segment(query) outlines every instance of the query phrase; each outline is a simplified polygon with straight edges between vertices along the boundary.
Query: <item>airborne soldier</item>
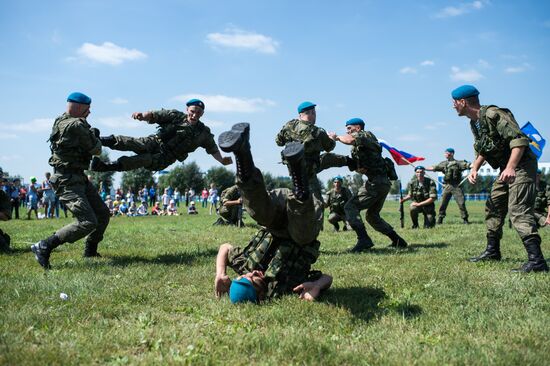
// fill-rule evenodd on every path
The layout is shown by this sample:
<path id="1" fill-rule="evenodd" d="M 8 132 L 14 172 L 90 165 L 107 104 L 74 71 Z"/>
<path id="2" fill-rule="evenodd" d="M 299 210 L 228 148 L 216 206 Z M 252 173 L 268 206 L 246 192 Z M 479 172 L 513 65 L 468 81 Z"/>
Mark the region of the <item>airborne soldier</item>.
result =
<path id="1" fill-rule="evenodd" d="M 464 193 L 462 189 L 459 185 L 462 179 L 462 171 L 470 169 L 470 164 L 466 161 L 459 161 L 454 159 L 455 150 L 452 148 L 446 148 L 445 153 L 446 161 L 441 162 L 437 165 L 425 168 L 428 171 L 436 171 L 443 172 L 444 176 L 444 187 L 441 199 L 441 205 L 439 211 L 438 224 L 442 224 L 446 214 L 446 210 L 450 199 L 454 196 L 460 211 L 464 224 L 468 224 L 468 213 L 465 204 Z"/>
<path id="2" fill-rule="evenodd" d="M 203 148 L 218 161 L 225 166 L 232 163 L 231 157 L 222 157 L 211 133 L 209 128 L 200 121 L 200 117 L 203 115 L 205 106 L 203 102 L 197 99 L 191 99 L 186 103 L 187 113 L 176 110 L 164 110 L 132 113 L 132 118 L 141 121 L 146 121 L 151 124 L 158 124 L 158 134 L 140 138 L 110 135 L 100 138 L 103 145 L 115 150 L 131 151 L 137 154 L 133 156 L 122 156 L 113 163 L 105 163 L 95 157 L 90 168 L 95 171 L 127 171 L 143 167 L 152 171 L 158 171 L 166 168 L 177 160 L 182 162 L 187 158 L 189 153 L 194 151 L 199 147 Z"/>
<path id="3" fill-rule="evenodd" d="M 425 168 L 419 165 L 415 167 L 415 175 L 408 185 L 408 194 L 399 201 L 402 203 L 410 199 L 414 200 L 410 207 L 410 213 L 412 224 L 413 222 L 412 229 L 416 229 L 419 227 L 418 222 L 419 213 L 422 212 L 424 216 L 424 228 L 433 228 L 435 225 L 435 205 L 434 203 L 437 198 L 437 192 L 435 182 L 429 178 L 425 177 Z"/>

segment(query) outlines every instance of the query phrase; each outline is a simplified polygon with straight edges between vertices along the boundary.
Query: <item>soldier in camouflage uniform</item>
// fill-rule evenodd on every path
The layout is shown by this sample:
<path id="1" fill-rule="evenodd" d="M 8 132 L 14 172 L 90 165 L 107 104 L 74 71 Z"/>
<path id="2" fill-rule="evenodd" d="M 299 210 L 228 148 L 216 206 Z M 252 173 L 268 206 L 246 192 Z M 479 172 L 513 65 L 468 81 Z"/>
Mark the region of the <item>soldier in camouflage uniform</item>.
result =
<path id="1" fill-rule="evenodd" d="M 325 206 L 329 208 L 329 213 L 328 220 L 334 227 L 334 231 L 340 231 L 339 222 L 343 222 L 343 231 L 347 230 L 347 223 L 345 214 L 344 207 L 348 200 L 351 199 L 352 195 L 351 191 L 346 187 L 342 186 L 343 179 L 340 175 L 333 178 L 333 188 L 327 194 L 327 198 Z"/>
<path id="2" fill-rule="evenodd" d="M 3 170 L 0 166 L 0 221 L 7 221 L 11 219 L 11 203 L 9 195 L 3 190 L 4 183 L 7 183 L 6 177 L 4 175 Z M 11 240 L 9 235 L 5 233 L 0 229 L 0 251 L 6 252 L 9 251 L 10 245 Z"/>
<path id="3" fill-rule="evenodd" d="M 465 85 L 455 89 L 452 93 L 455 109 L 459 116 L 468 117 L 474 138 L 474 147 L 476 158 L 472 166 L 468 179 L 471 184 L 475 184 L 478 170 L 485 161 L 495 169 L 500 168 L 500 175 L 493 184 L 490 195 L 486 203 L 487 248 L 480 256 L 470 258 L 474 262 L 485 260 L 501 260 L 500 245 L 506 214 L 509 213 L 511 222 L 523 242 L 528 255 L 528 261 L 515 271 L 527 272 L 536 271 L 548 271 L 548 267 L 541 250 L 541 238 L 538 233 L 534 213 L 534 206 L 536 194 L 535 183 L 537 164 L 536 158 L 529 146 L 529 139 L 520 129 L 511 111 L 493 105 L 481 106 L 478 99 L 479 91 L 471 85 Z"/>
<path id="4" fill-rule="evenodd" d="M 388 176 L 390 168 L 393 178 L 394 170 L 393 163 L 388 159 L 381 158 L 382 149 L 376 137 L 372 132 L 364 130 L 365 122 L 359 118 L 352 118 L 346 122 L 347 135 L 337 135 L 332 132 L 328 135 L 335 141 L 339 141 L 347 145 L 351 145 L 351 155 L 357 166 L 356 172 L 367 175 L 368 180 L 344 207 L 347 220 L 357 235 L 357 242 L 350 252 L 362 252 L 375 246 L 368 234 L 361 218 L 360 211 L 366 209 L 366 220 L 375 230 L 389 237 L 392 241 L 391 247 L 407 247 L 406 241 L 397 234 L 391 225 L 390 225 L 379 216 L 391 186 Z"/>
<path id="5" fill-rule="evenodd" d="M 323 212 L 324 206 L 323 198 L 321 194 L 321 187 L 317 178 L 317 173 L 325 169 L 332 167 L 337 167 L 348 166 L 351 170 L 355 168 L 354 163 L 349 157 L 328 153 L 334 149 L 335 143 L 327 134 L 325 130 L 315 125 L 316 121 L 316 105 L 310 102 L 303 102 L 298 107 L 299 118 L 291 120 L 285 124 L 277 135 L 275 141 L 278 146 L 284 146 L 290 142 L 299 142 L 304 145 L 308 182 L 309 180 L 308 190 L 312 192 L 317 215 L 317 220 L 322 229 L 324 214 Z M 287 163 L 283 157 L 283 161 L 286 165 Z M 324 150 L 326 153 L 321 154 Z"/>
<path id="6" fill-rule="evenodd" d="M 424 228 L 433 228 L 435 225 L 435 219 L 436 215 L 435 210 L 435 201 L 437 198 L 437 191 L 435 183 L 432 179 L 425 177 L 425 168 L 419 165 L 415 167 L 415 176 L 409 183 L 407 188 L 408 192 L 407 196 L 403 197 L 400 201 L 402 203 L 410 199 L 414 200 L 410 206 L 410 213 L 412 224 L 413 222 L 412 229 L 416 229 L 419 227 L 418 222 L 419 213 L 424 214 Z"/>
<path id="7" fill-rule="evenodd" d="M 438 224 L 442 224 L 446 215 L 446 211 L 449 201 L 453 196 L 459 208 L 464 224 L 468 224 L 468 213 L 465 204 L 464 192 L 459 185 L 462 179 L 462 171 L 470 169 L 470 164 L 466 161 L 459 161 L 454 159 L 455 150 L 452 148 L 447 148 L 445 151 L 446 160 L 434 166 L 428 167 L 425 169 L 428 171 L 436 171 L 444 173 L 444 184 L 441 200 L 441 205 L 439 211 Z"/>
<path id="8" fill-rule="evenodd" d="M 263 227 L 245 248 L 235 248 L 228 244 L 221 245 L 217 260 L 217 270 L 215 282 L 215 290 L 218 297 L 229 291 L 232 302 L 239 302 L 247 300 L 255 301 L 279 296 L 293 291 L 299 293 L 301 298 L 312 300 L 319 295 L 320 290 L 330 286 L 332 278 L 317 271 L 311 271 L 311 266 L 319 256 L 318 226 L 315 221 L 316 214 L 311 194 L 307 193 L 307 177 L 305 165 L 303 144 L 293 142 L 287 144 L 282 155 L 286 160 L 293 179 L 294 190 L 278 189 L 267 191 L 261 172 L 254 166 L 249 143 L 249 125 L 241 122 L 219 136 L 219 146 L 224 152 L 234 152 L 237 166 L 237 184 L 241 192 L 244 206 L 252 218 Z M 227 264 L 242 276 L 232 282 L 225 272 Z M 251 296 L 244 299 L 241 295 L 243 291 L 248 292 Z"/>
<path id="9" fill-rule="evenodd" d="M 229 157 L 222 157 L 214 140 L 213 135 L 208 127 L 203 124 L 199 119 L 203 115 L 205 106 L 203 102 L 197 99 L 192 99 L 187 102 L 187 114 L 176 110 L 164 110 L 132 113 L 132 118 L 142 121 L 146 121 L 150 124 L 158 124 L 158 134 L 140 138 L 112 135 L 100 138 L 103 146 L 122 151 L 132 151 L 138 155 L 131 156 L 122 156 L 114 163 L 105 163 L 94 157 L 91 168 L 95 171 L 126 171 L 143 167 L 152 171 L 163 170 L 177 160 L 182 162 L 187 158 L 189 153 L 194 151 L 199 147 L 203 148 L 218 161 L 224 165 L 229 165 L 233 160 Z"/>
<path id="10" fill-rule="evenodd" d="M 53 249 L 66 242 L 72 243 L 86 236 L 84 257 L 99 257 L 97 250 L 99 243 L 102 239 L 110 218 L 109 210 L 83 171 L 88 168 L 92 155 L 100 155 L 102 146 L 99 137 L 99 130 L 90 127 L 86 119 L 90 112 L 91 99 L 82 93 L 71 93 L 68 98 L 67 112 L 57 118 L 53 125 L 49 141 L 52 154 L 48 162 L 54 169 L 54 174 L 50 177 L 50 182 L 60 200 L 73 214 L 77 221 L 58 230 L 51 236 L 31 246 L 36 258 L 40 265 L 47 269 L 50 267 L 49 258 Z"/>
<path id="11" fill-rule="evenodd" d="M 542 171 L 538 168 L 536 179 L 536 196 L 534 209 L 534 213 L 537 224 L 539 228 L 550 224 L 550 216 L 549 211 L 550 202 L 548 198 L 550 197 L 550 188 L 545 181 L 541 178 Z"/>
<path id="12" fill-rule="evenodd" d="M 221 217 L 213 225 L 232 225 L 236 226 L 241 225 L 241 227 L 243 222 L 239 223 L 240 217 L 240 213 L 242 209 L 242 201 L 240 191 L 237 185 L 234 185 L 230 187 L 223 190 L 220 196 L 220 203 L 219 214 Z"/>

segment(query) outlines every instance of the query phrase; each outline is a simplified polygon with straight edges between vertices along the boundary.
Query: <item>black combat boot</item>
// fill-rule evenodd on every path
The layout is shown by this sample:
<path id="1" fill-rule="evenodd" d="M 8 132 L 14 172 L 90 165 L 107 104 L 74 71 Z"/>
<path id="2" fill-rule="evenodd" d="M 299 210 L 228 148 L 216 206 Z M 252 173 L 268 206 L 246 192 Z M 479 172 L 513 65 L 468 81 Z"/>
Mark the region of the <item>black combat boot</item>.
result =
<path id="1" fill-rule="evenodd" d="M 411 219 L 412 223 L 411 229 L 417 229 L 419 228 L 418 219 L 415 220 Z"/>
<path id="2" fill-rule="evenodd" d="M 335 232 L 339 232 L 340 229 L 339 224 L 338 222 L 337 222 L 333 224 L 333 231 Z"/>
<path id="3" fill-rule="evenodd" d="M 218 140 L 218 144 L 221 150 L 225 152 L 231 152 L 235 155 L 237 175 L 239 179 L 243 182 L 247 181 L 250 178 L 255 167 L 250 149 L 249 136 L 250 125 L 247 123 L 240 123 L 233 125 L 231 131 L 226 131 L 219 135 Z"/>
<path id="4" fill-rule="evenodd" d="M 439 225 L 443 224 L 444 217 L 443 216 L 439 216 L 437 222 L 438 226 Z"/>
<path id="5" fill-rule="evenodd" d="M 95 243 L 89 242 L 87 239 L 85 246 L 85 251 L 84 249 L 83 257 L 88 258 L 97 257 L 101 257 L 101 255 L 97 252 L 98 244 L 99 243 Z"/>
<path id="6" fill-rule="evenodd" d="M 305 160 L 303 159 L 304 155 L 304 147 L 302 143 L 296 142 L 290 142 L 286 144 L 284 149 L 281 154 L 287 165 L 293 184 L 293 191 L 296 198 L 301 201 L 305 201 L 310 198 L 309 185 L 306 173 Z"/>
<path id="7" fill-rule="evenodd" d="M 360 225 L 362 226 L 353 227 L 353 228 L 357 235 L 357 242 L 355 246 L 349 250 L 352 253 L 359 253 L 367 250 L 375 246 L 374 245 L 374 244 L 369 236 L 366 231 L 366 229 L 364 225 Z"/>
<path id="8" fill-rule="evenodd" d="M 463 224 L 467 225 L 471 223 L 469 221 L 468 218 L 464 218 L 463 220 Z"/>
<path id="9" fill-rule="evenodd" d="M 528 261 L 519 268 L 511 270 L 514 272 L 522 272 L 526 273 L 533 272 L 548 272 L 549 268 L 546 261 L 543 256 L 540 245 L 541 241 L 540 237 L 531 237 L 524 240 L 524 245 L 526 250 L 528 254 Z"/>
<path id="10" fill-rule="evenodd" d="M 216 222 L 213 223 L 213 226 L 222 226 L 226 225 L 226 223 L 224 219 L 220 217 L 219 217 Z"/>
<path id="11" fill-rule="evenodd" d="M 404 248 L 408 246 L 408 243 L 393 230 L 390 233 L 386 234 L 392 241 L 392 243 L 388 246 L 392 247 L 399 248 Z"/>
<path id="12" fill-rule="evenodd" d="M 111 148 L 115 146 L 117 142 L 115 137 L 114 135 L 111 135 L 107 136 L 103 136 L 99 137 L 100 140 L 103 146 Z"/>
<path id="13" fill-rule="evenodd" d="M 36 243 L 31 246 L 31 250 L 34 254 L 36 259 L 41 266 L 46 269 L 50 269 L 51 267 L 49 261 L 50 255 L 53 249 L 61 244 L 59 237 L 54 234 L 48 238 L 40 241 Z"/>
<path id="14" fill-rule="evenodd" d="M 490 260 L 501 261 L 500 244 L 500 239 L 492 236 L 487 235 L 487 246 L 484 252 L 477 257 L 473 257 L 469 259 L 470 262 L 474 262 Z"/>
<path id="15" fill-rule="evenodd" d="M 101 172 L 114 171 L 121 171 L 121 167 L 118 161 L 113 163 L 106 163 L 101 160 L 98 156 L 94 156 L 92 159 L 90 166 L 90 170 L 93 171 Z"/>

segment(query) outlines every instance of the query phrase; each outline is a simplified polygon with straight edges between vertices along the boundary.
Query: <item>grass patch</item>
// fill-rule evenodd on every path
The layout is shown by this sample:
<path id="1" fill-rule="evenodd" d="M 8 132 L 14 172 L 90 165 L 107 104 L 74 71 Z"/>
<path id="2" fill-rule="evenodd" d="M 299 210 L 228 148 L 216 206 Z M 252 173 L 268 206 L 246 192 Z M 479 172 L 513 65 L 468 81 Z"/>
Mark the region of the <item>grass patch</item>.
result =
<path id="1" fill-rule="evenodd" d="M 504 259 L 499 263 L 469 263 L 465 259 L 481 252 L 486 244 L 482 203 L 468 202 L 473 225 L 462 225 L 456 205 L 450 204 L 445 224 L 430 230 L 397 229 L 411 246 L 401 251 L 386 248 L 390 239 L 368 230 L 377 246 L 370 253 L 355 255 L 344 253 L 356 240 L 353 232 L 332 233 L 328 222 L 320 236 L 322 254 L 314 267 L 334 276 L 333 287 L 315 303 L 305 303 L 290 295 L 260 306 L 250 305 L 232 306 L 227 298 L 216 301 L 213 291 L 217 247 L 225 241 L 244 246 L 256 231 L 249 217 L 245 221 L 249 226 L 242 229 L 210 225 L 217 219 L 203 210 L 197 216 L 113 218 L 99 249 L 104 258 L 90 260 L 82 258 L 83 242 L 62 245 L 51 256 L 53 270 L 45 273 L 38 265 L 29 249 L 30 244 L 49 235 L 72 220 L 12 220 L 1 225 L 12 237 L 14 252 L 0 256 L 0 364 L 11 365 L 36 364 L 103 364 L 110 365 L 143 364 L 504 364 L 543 364 L 548 362 L 550 315 L 550 278 L 548 274 L 521 275 L 509 272 L 525 260 L 526 254 L 514 230 L 506 228 L 502 245 Z M 382 216 L 398 229 L 397 203 L 387 202 Z M 548 228 L 541 231 L 545 253 L 550 253 Z M 67 301 L 60 300 L 60 292 L 70 295 Z"/>

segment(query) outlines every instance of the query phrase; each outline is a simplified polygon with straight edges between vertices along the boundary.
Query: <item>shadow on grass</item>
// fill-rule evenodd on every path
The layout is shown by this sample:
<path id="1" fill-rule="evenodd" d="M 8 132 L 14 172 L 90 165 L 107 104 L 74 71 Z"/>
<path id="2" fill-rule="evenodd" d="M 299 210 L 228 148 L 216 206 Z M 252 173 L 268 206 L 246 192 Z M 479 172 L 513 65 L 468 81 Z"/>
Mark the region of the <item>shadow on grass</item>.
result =
<path id="1" fill-rule="evenodd" d="M 411 244 L 410 243 L 409 248 L 419 248 L 423 249 L 438 248 L 444 248 L 449 246 L 449 244 L 445 243 L 430 243 L 428 244 Z"/>
<path id="2" fill-rule="evenodd" d="M 345 254 L 361 256 L 362 255 L 384 255 L 405 254 L 409 254 L 414 252 L 417 250 L 415 245 L 410 245 L 409 247 L 405 248 L 381 247 L 374 247 L 370 249 L 360 253 L 351 253 L 348 248 L 340 250 L 325 250 L 321 249 L 321 254 L 332 255 L 341 255 Z"/>
<path id="3" fill-rule="evenodd" d="M 347 309 L 354 317 L 363 321 L 368 322 L 378 319 L 384 315 L 392 313 L 396 313 L 406 319 L 414 318 L 422 314 L 422 310 L 420 306 L 411 303 L 407 300 L 388 299 L 388 297 L 383 289 L 370 287 L 351 287 L 349 288 L 337 288 L 331 289 L 325 293 L 320 301 L 329 304 Z"/>
<path id="4" fill-rule="evenodd" d="M 138 256 L 118 256 L 110 258 L 109 265 L 124 267 L 136 263 L 163 265 L 179 265 L 184 264 L 188 265 L 193 263 L 198 259 L 215 256 L 217 253 L 217 249 L 208 249 L 207 251 L 195 252 L 190 253 L 186 252 L 163 254 L 153 258 L 150 258 Z"/>

